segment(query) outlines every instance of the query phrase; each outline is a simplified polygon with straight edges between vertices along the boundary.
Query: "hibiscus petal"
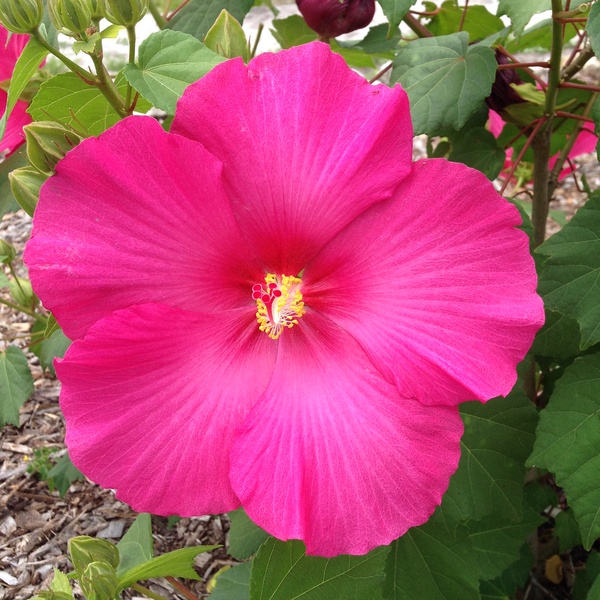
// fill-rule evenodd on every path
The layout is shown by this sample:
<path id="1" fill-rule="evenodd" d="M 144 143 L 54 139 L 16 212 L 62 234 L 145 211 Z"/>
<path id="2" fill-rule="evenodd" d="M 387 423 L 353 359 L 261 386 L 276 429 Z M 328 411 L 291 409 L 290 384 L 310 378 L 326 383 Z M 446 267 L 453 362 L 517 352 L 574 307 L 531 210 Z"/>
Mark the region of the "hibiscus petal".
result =
<path id="1" fill-rule="evenodd" d="M 306 305 L 327 315 L 348 331 L 363 347 L 380 370 L 398 385 L 401 394 L 427 403 L 450 404 L 473 399 L 483 400 L 508 393 L 516 381 L 516 364 L 523 358 L 544 318 L 542 302 L 535 292 L 536 276 L 525 233 L 515 228 L 521 221 L 517 209 L 500 197 L 482 174 L 464 166 L 441 160 L 427 160 L 415 164 L 412 175 L 403 182 L 394 199 L 371 208 L 331 242 L 306 269 L 303 278 L 303 292 Z"/>
<path id="2" fill-rule="evenodd" d="M 12 76 L 15 64 L 30 38 L 28 34 L 11 34 L 8 40 L 9 33 L 4 27 L 0 26 L 0 81 L 9 80 Z"/>
<path id="3" fill-rule="evenodd" d="M 325 43 L 312 43 L 277 53 L 260 55 L 245 66 L 241 60 L 226 61 L 187 89 L 178 104 L 172 131 L 199 141 L 224 162 L 224 181 L 241 228 L 270 271 L 296 275 L 312 255 L 337 232 L 371 204 L 389 197 L 401 179 L 409 172 L 412 148 L 412 130 L 407 96 L 399 87 L 371 86 L 361 77 L 349 70 L 340 56 L 333 54 Z"/>
<path id="4" fill-rule="evenodd" d="M 387 544 L 413 526 L 424 523 L 438 505 L 459 460 L 462 424 L 456 407 L 426 407 L 414 400 L 399 397 L 396 388 L 383 379 L 354 340 L 330 321 L 309 310 L 296 326 L 284 332 L 280 339 L 276 367 L 267 390 L 239 429 L 232 453 L 232 486 L 250 517 L 268 532 L 280 539 L 302 539 L 309 553 L 324 556 L 366 553 L 375 546 Z"/>
<path id="5" fill-rule="evenodd" d="M 62 383 L 61 402 L 67 425 L 66 441 L 72 461 L 91 479 L 104 487 L 117 489 L 117 497 L 130 504 L 136 511 L 187 516 L 223 512 L 238 507 L 239 503 L 229 483 L 229 454 L 235 429 L 267 385 L 275 360 L 275 346 L 269 338 L 257 330 L 255 316 L 244 309 L 214 314 L 192 313 L 150 303 L 119 311 L 95 324 L 84 339 L 74 342 L 62 361 L 57 361 L 56 370 Z"/>
<path id="6" fill-rule="evenodd" d="M 30 115 L 26 112 L 28 105 L 25 101 L 18 100 L 8 119 L 4 135 L 0 141 L 0 153 L 6 157 L 10 155 L 22 145 L 25 140 L 23 131 L 23 127 L 32 121 Z M 4 113 L 6 106 L 7 93 L 0 89 L 0 113 Z"/>
<path id="7" fill-rule="evenodd" d="M 59 163 L 56 175 L 45 184 L 35 213 L 33 235 L 24 254 L 34 288 L 47 308 L 53 312 L 69 338 L 74 339 L 83 336 L 92 323 L 118 309 L 146 302 L 160 302 L 185 309 L 209 312 L 252 304 L 250 289 L 262 276 L 262 271 L 252 263 L 247 245 L 242 239 L 220 181 L 221 163 L 198 143 L 166 133 L 154 119 L 134 116 L 121 122 L 96 139 L 85 140 Z"/>

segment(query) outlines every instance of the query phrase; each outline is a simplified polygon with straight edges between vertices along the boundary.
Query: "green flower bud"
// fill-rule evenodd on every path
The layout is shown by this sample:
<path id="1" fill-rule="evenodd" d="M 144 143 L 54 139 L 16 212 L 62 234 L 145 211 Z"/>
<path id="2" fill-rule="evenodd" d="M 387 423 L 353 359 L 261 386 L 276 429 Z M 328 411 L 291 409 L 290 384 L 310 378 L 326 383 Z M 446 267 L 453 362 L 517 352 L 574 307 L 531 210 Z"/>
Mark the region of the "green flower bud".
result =
<path id="1" fill-rule="evenodd" d="M 32 165 L 41 171 L 48 173 L 52 173 L 56 165 L 66 154 L 70 150 L 77 145 L 83 139 L 71 129 L 68 129 L 58 123 L 50 121 L 39 121 L 30 124 L 24 127 L 25 136 L 27 144 L 27 155 Z"/>
<path id="2" fill-rule="evenodd" d="M 148 8 L 149 0 L 99 0 L 101 12 L 105 18 L 114 24 L 129 27 L 134 25 L 140 21 Z"/>
<path id="3" fill-rule="evenodd" d="M 113 600 L 117 597 L 118 581 L 114 567 L 105 562 L 91 562 L 86 568 L 79 581 L 81 588 L 84 593 L 87 600 Z"/>
<path id="4" fill-rule="evenodd" d="M 0 239 L 0 263 L 6 264 L 10 264 L 16 256 L 16 251 L 13 245 L 8 242 Z"/>
<path id="5" fill-rule="evenodd" d="M 29 33 L 33 31 L 40 25 L 43 15 L 43 5 L 42 0 L 0 0 L 0 21 L 7 30 L 16 33 Z"/>
<path id="6" fill-rule="evenodd" d="M 68 545 L 71 560 L 78 574 L 82 577 L 90 563 L 105 563 L 115 569 L 119 563 L 119 554 L 116 546 L 108 541 L 98 538 L 93 538 L 89 536 L 78 536 L 69 540 Z"/>
<path id="7" fill-rule="evenodd" d="M 47 5 L 51 21 L 58 31 L 67 35 L 80 34 L 84 32 L 91 24 L 92 10 L 91 2 L 88 0 L 47 0 Z"/>
<path id="8" fill-rule="evenodd" d="M 12 192 L 19 205 L 23 208 L 28 215 L 33 216 L 34 211 L 38 201 L 41 187 L 48 177 L 48 175 L 39 172 L 36 168 L 27 166 L 17 169 L 13 171 L 8 175 Z"/>
<path id="9" fill-rule="evenodd" d="M 23 307 L 32 308 L 37 302 L 37 298 L 32 289 L 31 282 L 28 280 L 17 276 L 9 281 L 9 290 L 12 297 L 17 304 Z"/>
<path id="10" fill-rule="evenodd" d="M 204 44 L 210 49 L 218 54 L 227 58 L 241 57 L 246 64 L 250 59 L 250 52 L 247 40 L 244 32 L 239 22 L 229 13 L 223 8 L 214 24 L 206 34 Z"/>

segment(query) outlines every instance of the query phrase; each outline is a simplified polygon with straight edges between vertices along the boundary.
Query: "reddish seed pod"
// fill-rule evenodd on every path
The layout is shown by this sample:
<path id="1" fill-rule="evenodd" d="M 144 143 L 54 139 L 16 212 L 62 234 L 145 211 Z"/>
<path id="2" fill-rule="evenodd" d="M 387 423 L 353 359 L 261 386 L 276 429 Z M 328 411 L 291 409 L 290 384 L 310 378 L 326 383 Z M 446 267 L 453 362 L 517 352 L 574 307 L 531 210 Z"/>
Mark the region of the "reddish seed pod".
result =
<path id="1" fill-rule="evenodd" d="M 366 26 L 372 21 L 375 11 L 375 0 L 296 0 L 297 5 L 307 24 L 323 38 L 333 38 Z"/>

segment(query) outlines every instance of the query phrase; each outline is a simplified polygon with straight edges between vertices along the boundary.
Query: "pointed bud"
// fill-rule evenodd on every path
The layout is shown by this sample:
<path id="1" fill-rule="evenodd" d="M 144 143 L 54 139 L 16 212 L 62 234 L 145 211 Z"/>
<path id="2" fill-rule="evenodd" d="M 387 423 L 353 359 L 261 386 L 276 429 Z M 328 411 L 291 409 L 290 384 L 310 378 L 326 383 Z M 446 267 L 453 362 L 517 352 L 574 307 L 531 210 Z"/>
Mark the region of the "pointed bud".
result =
<path id="1" fill-rule="evenodd" d="M 39 172 L 36 168 L 28 166 L 17 169 L 8 174 L 9 179 L 12 192 L 19 205 L 22 207 L 29 216 L 33 216 L 34 211 L 38 201 L 41 187 L 48 177 L 48 175 Z"/>
<path id="2" fill-rule="evenodd" d="M 51 21 L 57 30 L 66 35 L 79 34 L 83 33 L 90 26 L 92 14 L 92 4 L 87 0 L 47 0 L 47 6 Z"/>
<path id="3" fill-rule="evenodd" d="M 71 129 L 68 129 L 58 123 L 50 121 L 39 121 L 29 124 L 23 128 L 27 144 L 27 155 L 32 165 L 41 171 L 48 173 L 52 173 L 56 165 L 66 154 L 70 150 L 77 145 L 83 139 Z"/>
<path id="4" fill-rule="evenodd" d="M 43 5 L 42 0 L 0 0 L 0 21 L 7 30 L 16 33 L 29 33 L 35 30 L 40 25 L 43 15 Z"/>
<path id="5" fill-rule="evenodd" d="M 13 261 L 16 256 L 16 251 L 13 245 L 8 242 L 4 240 L 0 239 L 0 263 L 9 264 Z"/>
<path id="6" fill-rule="evenodd" d="M 318 33 L 322 38 L 329 39 L 367 26 L 373 18 L 375 11 L 375 0 L 296 0 L 298 7 L 308 26 Z"/>
<path id="7" fill-rule="evenodd" d="M 149 0 L 99 0 L 101 12 L 105 18 L 114 24 L 129 27 L 134 25 L 140 21 L 148 8 Z"/>
<path id="8" fill-rule="evenodd" d="M 230 14 L 226 10 L 222 10 L 219 16 L 211 28 L 205 36 L 204 43 L 209 49 L 226 58 L 242 57 L 246 64 L 250 59 L 250 52 L 245 34 L 239 22 Z"/>
<path id="9" fill-rule="evenodd" d="M 88 536 L 78 536 L 69 540 L 68 545 L 71 561 L 80 577 L 84 574 L 89 564 L 97 562 L 104 563 L 116 569 L 120 560 L 118 551 L 115 545 L 105 540 Z"/>
<path id="10" fill-rule="evenodd" d="M 12 297 L 19 306 L 30 308 L 34 307 L 37 302 L 37 298 L 33 292 L 31 283 L 29 280 L 19 277 L 9 280 L 9 290 Z"/>
<path id="11" fill-rule="evenodd" d="M 79 581 L 82 590 L 85 596 L 89 600 L 114 600 L 117 596 L 117 592 L 119 585 L 116 573 L 114 567 L 104 562 L 91 562 L 86 568 Z"/>

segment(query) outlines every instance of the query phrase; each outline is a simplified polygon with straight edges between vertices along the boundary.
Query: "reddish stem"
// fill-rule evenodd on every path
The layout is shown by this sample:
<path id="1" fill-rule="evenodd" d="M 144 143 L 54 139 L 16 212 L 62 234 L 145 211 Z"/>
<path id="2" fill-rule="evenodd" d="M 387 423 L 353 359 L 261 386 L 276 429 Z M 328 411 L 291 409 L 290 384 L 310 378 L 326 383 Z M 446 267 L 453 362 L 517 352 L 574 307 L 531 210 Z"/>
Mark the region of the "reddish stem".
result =
<path id="1" fill-rule="evenodd" d="M 468 8 L 469 0 L 465 0 L 465 5 L 461 16 L 461 20 L 459 26 L 459 31 L 462 31 L 463 29 L 464 24 Z"/>
<path id="2" fill-rule="evenodd" d="M 600 87 L 587 84 L 580 84 L 569 82 L 561 82 L 558 87 L 565 88 L 569 88 L 585 90 L 595 92 L 600 92 Z"/>
<path id="3" fill-rule="evenodd" d="M 538 132 L 540 128 L 546 120 L 546 118 L 542 116 L 537 122 L 532 131 L 528 137 L 523 147 L 519 153 L 507 175 L 506 179 L 500 191 L 500 194 L 503 194 L 506 189 L 525 153 L 527 151 Z"/>
<path id="4" fill-rule="evenodd" d="M 569 118 L 581 121 L 587 122 L 594 123 L 594 120 L 592 118 L 586 117 L 572 113 L 561 111 L 556 111 L 556 113 L 555 113 L 557 117 Z"/>
<path id="5" fill-rule="evenodd" d="M 547 87 L 547 83 L 533 72 L 529 67 L 523 67 L 523 70 L 539 84 L 544 91 Z M 518 64 L 519 60 L 517 59 L 502 46 L 500 44 L 497 48 L 498 50 L 512 61 L 512 63 Z"/>
<path id="6" fill-rule="evenodd" d="M 191 590 L 171 576 L 168 576 L 164 578 L 183 595 L 189 600 L 200 600 Z"/>
<path id="7" fill-rule="evenodd" d="M 498 65 L 496 70 L 508 70 L 520 68 L 531 67 L 538 66 L 536 67 L 550 68 L 550 62 L 524 62 L 522 63 L 514 63 Z"/>

